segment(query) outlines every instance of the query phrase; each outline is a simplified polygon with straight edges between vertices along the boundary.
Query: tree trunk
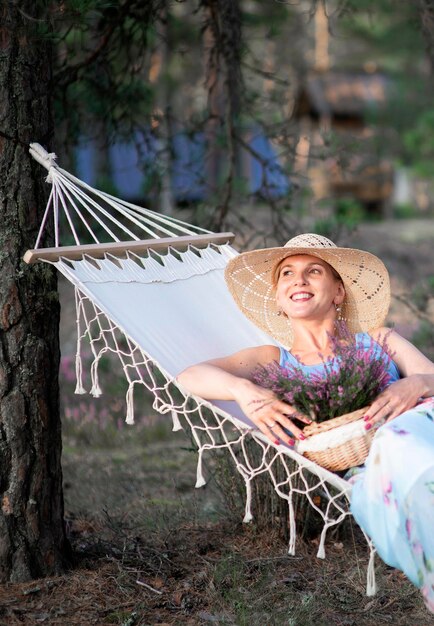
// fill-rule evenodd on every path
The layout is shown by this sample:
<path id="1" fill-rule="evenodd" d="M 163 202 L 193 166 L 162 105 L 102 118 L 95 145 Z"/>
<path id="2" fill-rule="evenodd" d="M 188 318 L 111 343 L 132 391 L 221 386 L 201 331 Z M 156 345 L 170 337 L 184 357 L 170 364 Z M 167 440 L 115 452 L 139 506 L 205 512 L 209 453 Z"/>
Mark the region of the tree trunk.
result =
<path id="1" fill-rule="evenodd" d="M 3 3 L 0 9 L 0 266 L 0 581 L 20 581 L 61 572 L 69 558 L 69 546 L 64 531 L 61 456 L 61 433 L 59 413 L 58 369 L 59 359 L 59 307 L 56 275 L 48 265 L 26 266 L 22 260 L 25 250 L 34 245 L 45 204 L 47 187 L 42 167 L 32 162 L 28 152 L 28 142 L 36 140 L 47 145 L 53 134 L 52 108 L 50 93 L 52 61 L 48 34 L 42 34 L 42 27 L 50 23 L 46 8 L 49 2 L 20 1 Z"/>
<path id="2" fill-rule="evenodd" d="M 434 74 L 434 0 L 419 0 L 418 5 L 418 10 L 421 22 L 421 29 L 425 40 L 427 53 L 430 64 L 431 75 Z"/>
<path id="3" fill-rule="evenodd" d="M 170 17 L 167 0 L 161 0 L 156 25 L 159 40 L 154 56 L 159 56 L 157 64 L 159 68 L 158 74 L 154 78 L 156 85 L 156 104 L 160 117 L 157 133 L 158 143 L 158 159 L 161 165 L 160 184 L 158 203 L 158 211 L 165 215 L 172 215 L 175 203 L 172 191 L 172 164 L 173 138 L 171 118 L 172 117 L 171 104 L 172 96 L 170 82 L 166 74 L 170 66 L 171 48 L 171 34 L 169 26 Z"/>
<path id="4" fill-rule="evenodd" d="M 207 127 L 208 158 L 210 166 L 208 174 L 208 181 L 212 181 L 216 190 L 220 185 L 219 166 L 221 160 L 219 134 L 225 129 L 227 146 L 225 153 L 227 164 L 227 171 L 222 185 L 223 191 L 218 203 L 213 221 L 212 228 L 218 230 L 224 229 L 225 220 L 230 208 L 235 181 L 241 174 L 241 160 L 236 136 L 240 120 L 242 84 L 241 59 L 242 41 L 242 20 L 239 0 L 201 0 L 205 17 L 203 29 L 206 61 L 206 85 L 208 93 L 208 103 L 209 117 Z"/>

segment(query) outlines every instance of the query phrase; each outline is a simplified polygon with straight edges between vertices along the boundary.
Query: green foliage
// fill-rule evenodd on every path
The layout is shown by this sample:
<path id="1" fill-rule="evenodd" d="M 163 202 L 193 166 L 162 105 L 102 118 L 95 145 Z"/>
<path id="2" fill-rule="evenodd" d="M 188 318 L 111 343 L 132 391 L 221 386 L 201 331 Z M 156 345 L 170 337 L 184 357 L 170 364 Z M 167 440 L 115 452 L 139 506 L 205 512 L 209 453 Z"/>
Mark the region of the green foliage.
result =
<path id="1" fill-rule="evenodd" d="M 335 216 L 338 223 L 351 229 L 355 227 L 366 219 L 366 211 L 362 204 L 353 198 L 340 198 L 336 203 L 335 212 Z"/>
<path id="2" fill-rule="evenodd" d="M 348 227 L 348 224 L 345 224 L 343 220 L 339 221 L 333 214 L 332 216 L 315 220 L 312 226 L 311 231 L 324 236 L 330 239 L 335 242 L 339 242 L 340 239 L 352 229 Z"/>
<path id="3" fill-rule="evenodd" d="M 210 12 L 208 2 L 164 3 L 160 0 L 134 0 L 115 2 L 104 0 L 67 0 L 53 14 L 57 58 L 54 77 L 55 111 L 71 145 L 81 134 L 103 136 L 107 143 L 122 138 L 129 142 L 140 129 L 153 127 L 156 135 L 161 134 L 165 145 L 170 144 L 170 135 L 181 127 L 208 136 L 210 120 L 214 124 L 205 158 L 207 163 L 215 161 L 214 173 L 206 178 L 208 202 L 220 208 L 214 214 L 212 227 L 219 228 L 224 220 L 249 200 L 249 189 L 240 176 L 241 151 L 246 127 L 259 127 L 274 143 L 284 170 L 290 174 L 294 161 L 298 129 L 291 104 L 310 64 L 312 21 L 315 4 L 235 0 L 231 3 L 217 3 L 215 12 Z M 381 107 L 374 105 L 363 112 L 370 131 L 364 135 L 331 131 L 322 133 L 323 144 L 314 147 L 311 158 L 325 161 L 333 156 L 344 174 L 354 158 L 369 154 L 377 159 L 390 156 L 415 165 L 416 171 L 423 174 L 428 170 L 432 151 L 431 98 L 426 84 L 425 47 L 420 25 L 420 8 L 413 3 L 402 3 L 397 11 L 392 0 L 350 0 L 330 12 L 330 49 L 335 69 L 360 69 L 367 63 L 390 76 L 389 101 Z M 336 220 L 344 228 L 352 228 L 365 218 L 362 207 L 348 199 L 337 202 Z M 158 155 L 154 167 L 148 168 L 142 193 L 157 204 L 162 187 Z M 292 207 L 293 187 L 287 198 L 265 199 L 272 211 L 279 211 L 282 204 Z M 165 169 L 171 165 L 163 159 Z"/>
<path id="4" fill-rule="evenodd" d="M 175 45 L 180 47 L 175 51 L 182 55 L 186 50 L 185 45 L 186 47 L 187 42 L 196 46 L 200 46 L 201 34 L 200 28 L 197 28 L 197 23 L 192 19 L 185 19 L 185 15 L 178 15 L 174 12 L 170 12 L 167 18 L 171 39 L 174 41 Z"/>
<path id="5" fill-rule="evenodd" d="M 129 2 L 113 2 L 101 0 L 67 0 L 58 11 L 53 14 L 57 56 L 54 79 L 55 110 L 59 122 L 66 123 L 69 143 L 73 144 L 82 132 L 91 135 L 104 123 L 108 136 L 130 136 L 133 128 L 150 114 L 153 94 L 152 88 L 143 76 L 148 40 L 151 36 L 158 0 L 133 0 Z"/>
<path id="6" fill-rule="evenodd" d="M 81 134 L 98 137 L 97 130 L 104 126 L 107 139 L 131 137 L 132 130 L 136 125 L 140 125 L 143 118 L 149 116 L 152 109 L 153 91 L 150 86 L 138 77 L 129 77 L 119 84 L 114 84 L 107 75 L 102 73 L 70 84 L 63 95 L 62 100 L 57 100 L 55 104 L 56 114 L 59 120 L 67 121 L 71 140 L 77 140 Z"/>
<path id="7" fill-rule="evenodd" d="M 403 74 L 412 67 L 414 72 L 414 63 L 420 63 L 424 56 L 425 46 L 420 26 L 420 19 L 419 10 L 416 3 L 406 2 L 400 2 L 398 11 L 396 3 L 392 0 L 348 0 L 344 5 L 338 25 L 339 31 L 343 32 L 348 36 L 364 42 L 362 63 L 367 61 L 380 62 L 381 68 L 389 72 L 399 72 Z M 356 52 L 348 60 L 353 63 L 357 56 Z"/>
<path id="8" fill-rule="evenodd" d="M 403 139 L 404 144 L 409 153 L 412 155 L 415 162 L 413 168 L 419 175 L 428 178 L 433 178 L 434 174 L 432 164 L 434 156 L 434 110 L 429 110 L 422 113 L 415 121 L 414 126 L 405 133 Z"/>
<path id="9" fill-rule="evenodd" d="M 246 27 L 261 28 L 266 28 L 270 38 L 276 38 L 286 26 L 292 15 L 291 9 L 286 5 L 277 2 L 265 3 L 261 0 L 253 0 L 253 2 L 242 4 L 243 25 Z"/>
<path id="10" fill-rule="evenodd" d="M 389 155 L 393 153 L 395 157 L 412 166 L 417 173 L 423 176 L 432 177 L 432 168 L 430 162 L 433 152 L 432 81 L 426 74 L 427 52 L 427 42 L 423 35 L 421 24 L 422 20 L 422 4 L 404 2 L 399 4 L 399 11 L 394 0 L 350 0 L 345 4 L 340 18 L 337 23 L 337 30 L 344 38 L 351 52 L 346 58 L 350 67 L 369 65 L 388 76 L 388 99 L 380 109 L 372 109 L 367 117 L 368 121 L 389 130 L 386 142 L 382 136 L 378 148 L 384 154 Z"/>
<path id="11" fill-rule="evenodd" d="M 402 203 L 394 205 L 393 214 L 394 218 L 399 219 L 411 219 L 417 217 L 417 211 L 416 207 L 412 204 L 405 203 Z"/>
<path id="12" fill-rule="evenodd" d="M 118 196 L 118 191 L 116 186 L 111 177 L 106 176 L 102 176 L 97 179 L 95 183 L 95 187 L 99 190 L 114 196 Z"/>

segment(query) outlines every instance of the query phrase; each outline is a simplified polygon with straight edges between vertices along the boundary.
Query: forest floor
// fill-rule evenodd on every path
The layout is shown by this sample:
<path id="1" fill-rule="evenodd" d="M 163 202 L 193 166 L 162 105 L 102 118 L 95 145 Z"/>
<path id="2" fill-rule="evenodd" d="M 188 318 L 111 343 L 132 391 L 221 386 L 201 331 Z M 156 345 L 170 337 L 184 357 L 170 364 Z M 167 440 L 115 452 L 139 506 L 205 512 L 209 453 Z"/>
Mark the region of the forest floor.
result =
<path id="1" fill-rule="evenodd" d="M 0 625 L 105 626 L 170 626 L 215 624 L 221 626 L 368 626 L 388 624 L 399 626 L 434 626 L 434 617 L 425 610 L 419 593 L 401 573 L 376 560 L 378 592 L 373 598 L 365 595 L 368 552 L 362 535 L 349 520 L 339 533 L 331 533 L 326 544 L 327 559 L 317 559 L 318 537 L 298 541 L 295 556 L 287 556 L 287 545 L 276 528 L 261 530 L 254 524 L 241 524 L 243 502 L 236 511 L 213 478 L 213 464 L 208 465 L 209 482 L 205 488 L 195 490 L 196 458 L 189 438 L 182 432 L 173 433 L 163 419 L 151 416 L 146 424 L 133 428 L 119 427 L 117 414 L 124 409 L 115 398 L 97 400 L 109 406 L 109 416 L 85 403 L 82 396 L 72 397 L 71 362 L 73 317 L 70 291 L 61 283 L 62 308 L 70 311 L 62 323 L 62 342 L 65 360 L 62 393 L 65 418 L 63 461 L 66 528 L 73 552 L 73 565 L 66 574 L 23 584 L 8 584 L 0 587 Z M 363 247 L 381 255 L 392 274 L 393 287 L 406 296 L 413 291 L 416 273 L 419 279 L 434 274 L 434 221 L 363 225 L 347 244 Z M 395 301 L 390 320 L 409 337 L 416 326 L 408 308 Z"/>

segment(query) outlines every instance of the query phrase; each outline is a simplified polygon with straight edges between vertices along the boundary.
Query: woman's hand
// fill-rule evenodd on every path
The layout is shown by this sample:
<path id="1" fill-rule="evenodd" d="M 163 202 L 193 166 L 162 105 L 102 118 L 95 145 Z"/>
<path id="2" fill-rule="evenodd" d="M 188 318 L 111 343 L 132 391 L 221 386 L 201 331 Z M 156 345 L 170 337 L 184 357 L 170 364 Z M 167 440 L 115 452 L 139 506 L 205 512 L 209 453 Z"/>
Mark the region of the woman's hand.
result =
<path id="1" fill-rule="evenodd" d="M 295 442 L 294 438 L 301 440 L 305 439 L 302 430 L 294 424 L 291 418 L 295 418 L 300 421 L 309 424 L 313 421 L 299 412 L 288 404 L 278 399 L 273 392 L 257 385 L 247 380 L 239 380 L 233 390 L 233 396 L 247 417 L 249 417 L 262 433 L 266 435 L 273 443 L 278 444 L 279 439 L 293 446 Z M 290 431 L 293 436 L 291 436 L 283 430 L 285 428 Z"/>
<path id="2" fill-rule="evenodd" d="M 366 412 L 364 417 L 365 423 L 365 429 L 368 430 L 376 423 L 384 419 L 389 421 L 415 406 L 420 398 L 426 393 L 426 386 L 423 375 L 415 374 L 391 383 L 374 401 Z"/>
<path id="3" fill-rule="evenodd" d="M 255 384 L 250 380 L 258 365 L 265 365 L 279 359 L 279 349 L 274 345 L 266 345 L 261 347 L 248 348 L 223 358 L 215 359 L 191 366 L 179 374 L 177 378 L 179 383 L 191 393 L 198 395 L 205 399 L 214 400 L 229 400 L 237 402 L 244 413 L 255 425 L 258 429 L 274 443 L 279 445 L 279 440 L 293 446 L 296 439 L 304 440 L 304 436 L 301 429 L 291 420 L 295 418 L 302 423 L 310 424 L 312 420 L 300 413 L 293 407 L 286 403 L 279 400 L 272 391 Z M 291 434 L 286 433 L 284 429 L 288 430 Z"/>

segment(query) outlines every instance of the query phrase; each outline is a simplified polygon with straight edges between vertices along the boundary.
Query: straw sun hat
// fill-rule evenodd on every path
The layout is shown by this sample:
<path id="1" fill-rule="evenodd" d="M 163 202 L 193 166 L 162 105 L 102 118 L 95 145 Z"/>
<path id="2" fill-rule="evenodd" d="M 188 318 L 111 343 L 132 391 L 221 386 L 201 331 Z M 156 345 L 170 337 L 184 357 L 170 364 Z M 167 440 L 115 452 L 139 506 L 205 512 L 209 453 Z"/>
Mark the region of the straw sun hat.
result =
<path id="1" fill-rule="evenodd" d="M 291 239 L 282 247 L 270 248 L 242 253 L 231 260 L 226 267 L 225 276 L 229 289 L 239 308 L 251 321 L 285 347 L 290 348 L 293 341 L 293 333 L 290 319 L 279 314 L 272 282 L 273 269 L 284 258 L 294 255 L 305 254 L 317 257 L 331 265 L 341 276 L 346 293 L 340 316 L 346 323 L 350 332 L 365 332 L 383 325 L 390 303 L 390 284 L 388 272 L 382 261 L 371 253 L 355 249 L 338 247 L 330 240 L 318 234 L 301 234 Z"/>

